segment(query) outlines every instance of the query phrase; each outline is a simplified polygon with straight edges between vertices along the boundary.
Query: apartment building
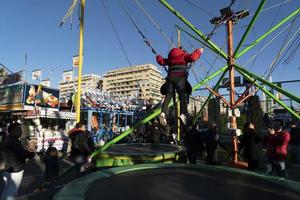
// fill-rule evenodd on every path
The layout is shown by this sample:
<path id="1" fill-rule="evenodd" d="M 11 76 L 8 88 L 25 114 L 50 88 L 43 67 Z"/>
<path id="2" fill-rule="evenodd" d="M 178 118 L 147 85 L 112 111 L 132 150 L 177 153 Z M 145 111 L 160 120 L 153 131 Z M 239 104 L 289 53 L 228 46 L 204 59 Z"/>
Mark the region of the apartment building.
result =
<path id="1" fill-rule="evenodd" d="M 103 77 L 103 90 L 109 92 L 112 97 L 120 99 L 120 100 L 125 99 L 148 99 L 146 100 L 152 99 L 154 104 L 160 101 L 162 97 L 160 93 L 160 88 L 164 80 L 161 74 L 161 71 L 158 70 L 157 67 L 151 64 L 143 64 L 145 65 L 134 66 L 121 68 L 109 71 Z"/>
<path id="2" fill-rule="evenodd" d="M 62 81 L 59 83 L 60 95 L 60 101 L 62 102 L 69 99 L 71 94 L 72 94 L 77 91 L 77 77 L 74 78 L 69 81 Z M 87 75 L 82 75 L 82 84 L 81 82 L 82 89 L 82 93 L 84 93 L 87 91 L 89 91 L 95 89 L 99 87 L 99 82 L 102 80 L 100 76 L 95 74 L 85 74 Z"/>

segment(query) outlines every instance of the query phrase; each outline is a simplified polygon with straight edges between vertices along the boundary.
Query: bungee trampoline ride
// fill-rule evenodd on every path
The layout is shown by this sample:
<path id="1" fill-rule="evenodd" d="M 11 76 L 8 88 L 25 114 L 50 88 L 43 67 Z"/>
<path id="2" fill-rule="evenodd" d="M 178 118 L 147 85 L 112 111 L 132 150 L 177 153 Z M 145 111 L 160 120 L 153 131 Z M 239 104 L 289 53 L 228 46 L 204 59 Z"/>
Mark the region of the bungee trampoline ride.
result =
<path id="1" fill-rule="evenodd" d="M 119 199 L 219 199 L 277 199 L 300 199 L 300 183 L 278 177 L 267 176 L 243 170 L 221 166 L 195 165 L 186 165 L 186 152 L 184 147 L 162 144 L 115 144 L 141 126 L 160 115 L 162 109 L 157 109 L 123 133 L 114 138 L 95 151 L 92 155 L 97 167 L 101 170 L 80 178 L 68 184 L 55 195 L 54 200 L 67 199 L 86 199 L 90 200 L 102 198 Z M 192 36 L 198 41 L 213 52 L 227 61 L 227 65 L 222 67 L 199 82 L 191 89 L 194 91 L 205 85 L 211 93 L 202 107 L 206 105 L 213 94 L 221 99 L 231 109 L 236 108 L 241 102 L 245 101 L 259 90 L 263 92 L 289 112 L 296 119 L 300 119 L 300 115 L 262 86 L 266 85 L 300 104 L 300 98 L 293 94 L 249 71 L 235 61 L 271 33 L 290 20 L 299 15 L 300 8 L 297 9 L 241 51 L 242 45 L 253 26 L 266 1 L 261 1 L 237 47 L 234 51 L 231 40 L 226 53 L 210 40 L 215 28 L 210 34 L 205 35 L 164 0 L 158 0 L 169 10 L 191 29 L 197 36 Z M 227 23 L 228 33 L 228 39 L 232 38 L 232 27 L 234 23 L 246 16 L 246 12 L 233 13 L 231 7 L 235 1 L 231 1 L 231 5 L 221 10 L 222 17 L 213 19 L 217 27 Z M 238 71 L 244 78 L 248 80 L 251 84 L 239 99 L 235 100 L 234 70 Z M 229 102 L 216 92 L 220 85 L 221 81 L 227 72 L 229 72 L 230 90 L 230 98 Z M 214 88 L 209 88 L 205 83 L 221 74 Z M 235 143 L 232 150 L 233 163 L 238 167 L 237 151 Z M 233 115 L 230 119 L 230 130 L 237 129 L 236 120 Z M 204 109 L 200 110 L 189 123 L 193 126 Z M 139 31 L 145 41 L 155 55 L 156 52 L 144 35 Z M 81 9 L 84 9 L 85 0 L 81 0 Z M 249 93 L 249 87 L 256 86 L 256 89 Z M 169 106 L 177 105 L 172 101 Z M 82 61 L 82 54 L 78 57 Z M 83 20 L 83 11 L 80 19 Z M 83 29 L 83 23 L 79 26 Z M 116 167 L 106 169 L 108 167 Z"/>

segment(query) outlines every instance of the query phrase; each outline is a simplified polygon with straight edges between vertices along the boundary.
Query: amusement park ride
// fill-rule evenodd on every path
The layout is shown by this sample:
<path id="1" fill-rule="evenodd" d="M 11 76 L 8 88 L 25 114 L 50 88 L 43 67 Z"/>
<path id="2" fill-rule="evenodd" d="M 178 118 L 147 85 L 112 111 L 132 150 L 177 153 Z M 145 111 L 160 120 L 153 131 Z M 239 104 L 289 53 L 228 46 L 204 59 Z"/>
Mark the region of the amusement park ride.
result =
<path id="1" fill-rule="evenodd" d="M 229 131 L 232 133 L 233 153 L 232 160 L 234 164 L 238 165 L 236 141 L 235 137 L 237 129 L 236 117 L 234 112 L 238 105 L 246 101 L 259 90 L 260 90 L 289 112 L 294 118 L 300 120 L 300 115 L 293 110 L 263 86 L 265 85 L 280 93 L 294 101 L 300 104 L 300 98 L 297 96 L 283 89 L 277 85 L 249 71 L 238 63 L 237 60 L 239 58 L 274 31 L 290 20 L 299 15 L 300 8 L 298 8 L 275 25 L 245 48 L 241 50 L 242 46 L 253 27 L 260 13 L 266 2 L 266 0 L 262 0 L 259 5 L 241 39 L 235 49 L 233 47 L 233 25 L 245 17 L 248 16 L 249 12 L 245 10 L 237 12 L 233 12 L 231 7 L 235 1 L 231 1 L 231 5 L 220 10 L 222 16 L 213 18 L 210 22 L 216 26 L 214 30 L 224 24 L 226 25 L 227 33 L 227 53 L 225 52 L 214 43 L 212 42 L 211 37 L 214 31 L 210 35 L 205 35 L 183 16 L 178 12 L 165 0 L 159 0 L 159 2 L 191 29 L 197 36 L 189 33 L 178 26 L 177 27 L 201 43 L 205 47 L 209 49 L 216 54 L 226 60 L 227 64 L 197 83 L 191 90 L 194 91 L 205 85 L 210 92 L 209 96 L 198 113 L 194 117 L 191 124 L 195 124 L 201 113 L 211 97 L 214 95 L 222 101 L 229 109 L 232 115 L 229 117 L 230 125 Z M 105 150 L 123 138 L 130 134 L 140 126 L 145 124 L 160 114 L 161 109 L 157 109 L 143 119 L 139 121 L 123 133 L 114 138 L 99 149 L 100 152 Z M 80 0 L 80 29 L 79 52 L 78 83 L 79 87 L 81 84 L 81 78 L 83 59 L 82 55 L 83 51 L 84 14 L 85 4 L 86 0 Z M 235 70 L 250 82 L 243 93 L 236 100 L 235 77 Z M 227 72 L 229 72 L 229 85 L 230 97 L 229 102 L 220 94 L 217 92 L 223 79 Z M 76 120 L 80 122 L 80 103 L 81 89 L 78 87 L 76 108 L 77 114 Z M 206 86 L 207 82 L 213 79 L 220 74 L 221 75 L 213 88 Z M 64 18 L 64 20 L 70 16 L 78 0 L 74 0 L 73 4 Z M 152 49 L 152 53 L 156 53 L 150 43 L 145 40 L 146 44 Z M 256 88 L 250 92 L 249 91 L 252 86 Z M 139 31 L 142 36 L 145 39 L 144 35 Z M 172 102 L 169 106 L 173 106 Z"/>

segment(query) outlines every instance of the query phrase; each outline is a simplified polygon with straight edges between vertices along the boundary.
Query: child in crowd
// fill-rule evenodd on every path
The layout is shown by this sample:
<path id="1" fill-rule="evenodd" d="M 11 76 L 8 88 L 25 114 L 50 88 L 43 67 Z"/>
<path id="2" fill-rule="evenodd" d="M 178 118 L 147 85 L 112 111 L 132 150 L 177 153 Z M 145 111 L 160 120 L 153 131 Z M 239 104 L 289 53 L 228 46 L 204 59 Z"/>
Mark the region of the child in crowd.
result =
<path id="1" fill-rule="evenodd" d="M 46 181 L 52 181 L 56 179 L 54 178 L 57 178 L 59 174 L 59 167 L 58 152 L 56 148 L 54 147 L 49 147 L 46 152 L 45 159 L 44 157 L 45 169 L 45 177 Z"/>

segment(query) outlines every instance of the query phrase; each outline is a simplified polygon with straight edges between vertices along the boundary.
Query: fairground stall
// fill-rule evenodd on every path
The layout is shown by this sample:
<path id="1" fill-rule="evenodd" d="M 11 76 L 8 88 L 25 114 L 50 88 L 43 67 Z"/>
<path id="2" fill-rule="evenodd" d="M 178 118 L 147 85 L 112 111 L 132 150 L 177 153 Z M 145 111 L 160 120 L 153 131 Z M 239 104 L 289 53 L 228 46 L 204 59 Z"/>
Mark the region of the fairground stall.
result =
<path id="1" fill-rule="evenodd" d="M 135 120 L 135 115 L 134 106 L 130 104 L 130 101 L 126 102 L 122 102 L 110 97 L 110 95 L 105 93 L 98 90 L 90 90 L 82 95 L 82 101 L 81 118 L 83 123 L 87 125 L 87 130 L 92 133 L 94 142 L 99 145 L 103 145 L 107 141 L 131 127 Z"/>
<path id="2" fill-rule="evenodd" d="M 24 135 L 30 145 L 34 147 L 38 151 L 43 151 L 51 145 L 55 147 L 59 150 L 64 150 L 67 143 L 67 138 L 66 134 L 73 124 L 75 120 L 75 114 L 70 112 L 63 112 L 59 111 L 59 90 L 38 85 L 29 84 L 22 82 L 13 84 L 0 87 L 0 109 L 1 113 L 0 115 L 2 123 L 0 127 L 5 128 L 11 123 L 17 121 L 22 123 Z"/>

